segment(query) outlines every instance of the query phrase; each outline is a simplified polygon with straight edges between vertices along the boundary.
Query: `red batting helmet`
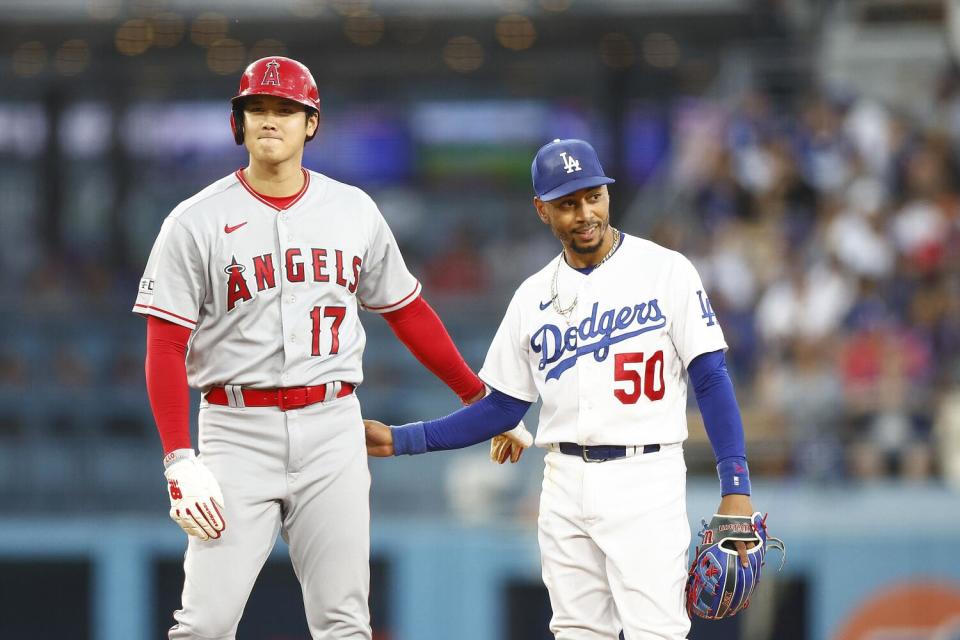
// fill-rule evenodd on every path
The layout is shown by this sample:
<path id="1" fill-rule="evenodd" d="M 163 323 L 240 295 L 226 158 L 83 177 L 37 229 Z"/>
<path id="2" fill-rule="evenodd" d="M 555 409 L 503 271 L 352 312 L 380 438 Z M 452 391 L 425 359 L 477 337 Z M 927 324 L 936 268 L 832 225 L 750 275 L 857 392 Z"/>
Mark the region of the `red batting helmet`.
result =
<path id="1" fill-rule="evenodd" d="M 249 96 L 260 95 L 268 95 L 290 99 L 304 105 L 309 110 L 319 113 L 320 101 L 317 85 L 308 68 L 300 62 L 286 57 L 274 56 L 260 59 L 250 64 L 242 75 L 238 94 L 232 100 L 231 127 L 237 144 L 242 145 L 244 141 L 242 99 Z M 312 139 L 312 134 L 307 140 Z"/>

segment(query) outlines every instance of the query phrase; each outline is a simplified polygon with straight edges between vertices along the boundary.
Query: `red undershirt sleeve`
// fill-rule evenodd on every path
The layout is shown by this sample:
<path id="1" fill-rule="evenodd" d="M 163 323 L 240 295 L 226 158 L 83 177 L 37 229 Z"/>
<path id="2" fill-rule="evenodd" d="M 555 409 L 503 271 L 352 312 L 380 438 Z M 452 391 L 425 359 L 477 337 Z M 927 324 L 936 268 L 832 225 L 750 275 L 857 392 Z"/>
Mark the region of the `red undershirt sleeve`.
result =
<path id="1" fill-rule="evenodd" d="M 147 344 L 145 365 L 146 385 L 153 414 L 165 454 L 178 449 L 192 448 L 189 431 L 189 390 L 186 373 L 185 358 L 192 330 L 154 316 L 147 316 Z"/>
<path id="2" fill-rule="evenodd" d="M 481 396 L 484 389 L 483 383 L 469 367 L 458 350 L 439 317 L 422 296 L 418 296 L 414 301 L 395 311 L 382 314 L 398 338 L 423 365 L 452 389 L 464 403 L 474 400 Z"/>

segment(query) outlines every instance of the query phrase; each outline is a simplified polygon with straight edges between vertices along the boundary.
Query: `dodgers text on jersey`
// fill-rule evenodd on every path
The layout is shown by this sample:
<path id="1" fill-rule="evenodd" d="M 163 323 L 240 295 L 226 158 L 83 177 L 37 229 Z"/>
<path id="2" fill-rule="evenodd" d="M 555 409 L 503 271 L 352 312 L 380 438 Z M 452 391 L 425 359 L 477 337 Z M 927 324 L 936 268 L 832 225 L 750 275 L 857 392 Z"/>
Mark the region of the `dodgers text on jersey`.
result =
<path id="1" fill-rule="evenodd" d="M 531 337 L 530 345 L 535 353 L 541 354 L 539 365 L 541 371 L 552 365 L 546 376 L 546 381 L 559 378 L 566 371 L 575 365 L 580 357 L 591 354 L 597 362 L 603 362 L 608 356 L 612 345 L 644 333 L 664 328 L 667 321 L 658 304 L 658 299 L 654 298 L 644 303 L 599 311 L 599 303 L 594 303 L 589 315 L 582 320 L 578 326 L 571 326 L 564 330 L 552 323 L 545 323 Z"/>

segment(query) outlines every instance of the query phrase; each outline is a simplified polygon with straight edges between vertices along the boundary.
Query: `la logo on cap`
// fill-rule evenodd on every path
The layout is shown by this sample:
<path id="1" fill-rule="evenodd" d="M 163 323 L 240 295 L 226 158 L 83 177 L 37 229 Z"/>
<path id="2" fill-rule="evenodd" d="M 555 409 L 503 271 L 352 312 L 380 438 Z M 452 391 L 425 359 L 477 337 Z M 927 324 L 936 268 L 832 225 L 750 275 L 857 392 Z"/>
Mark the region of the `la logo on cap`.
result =
<path id="1" fill-rule="evenodd" d="M 578 139 L 556 139 L 541 147 L 537 152 L 531 165 L 531 174 L 535 195 L 545 201 L 550 201 L 585 188 L 591 188 L 616 182 L 604 174 L 596 152 L 588 142 Z"/>
<path id="2" fill-rule="evenodd" d="M 567 151 L 565 151 L 560 154 L 563 159 L 563 166 L 567 174 L 570 174 L 576 171 L 581 171 L 580 162 L 571 155 L 569 157 Z"/>

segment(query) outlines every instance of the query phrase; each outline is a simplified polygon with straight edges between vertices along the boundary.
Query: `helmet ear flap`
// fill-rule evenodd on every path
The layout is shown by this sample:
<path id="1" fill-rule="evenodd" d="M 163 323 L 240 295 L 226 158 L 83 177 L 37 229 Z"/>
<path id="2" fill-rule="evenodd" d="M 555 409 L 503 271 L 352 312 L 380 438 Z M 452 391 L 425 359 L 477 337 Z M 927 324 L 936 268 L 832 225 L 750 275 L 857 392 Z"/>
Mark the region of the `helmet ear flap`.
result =
<path id="1" fill-rule="evenodd" d="M 243 145 L 244 141 L 244 114 L 242 109 L 235 108 L 231 111 L 230 120 L 230 124 L 234 139 L 237 145 Z"/>

